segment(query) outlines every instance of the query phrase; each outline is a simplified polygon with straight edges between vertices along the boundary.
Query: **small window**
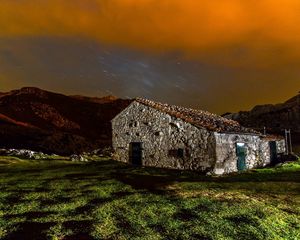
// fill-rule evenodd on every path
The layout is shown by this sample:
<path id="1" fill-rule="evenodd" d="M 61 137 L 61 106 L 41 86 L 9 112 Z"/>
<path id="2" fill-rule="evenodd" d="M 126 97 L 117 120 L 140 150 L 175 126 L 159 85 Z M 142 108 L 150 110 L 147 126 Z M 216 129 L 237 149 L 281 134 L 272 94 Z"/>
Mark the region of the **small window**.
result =
<path id="1" fill-rule="evenodd" d="M 139 125 L 140 124 L 136 121 L 131 121 L 129 124 L 129 125 L 130 128 L 134 127 L 138 127 Z"/>
<path id="2" fill-rule="evenodd" d="M 180 148 L 177 150 L 177 155 L 179 158 L 183 158 L 184 156 L 184 149 Z"/>
<path id="3" fill-rule="evenodd" d="M 183 158 L 184 156 L 184 149 L 180 148 L 178 149 L 173 149 L 169 150 L 168 154 L 170 157 Z"/>

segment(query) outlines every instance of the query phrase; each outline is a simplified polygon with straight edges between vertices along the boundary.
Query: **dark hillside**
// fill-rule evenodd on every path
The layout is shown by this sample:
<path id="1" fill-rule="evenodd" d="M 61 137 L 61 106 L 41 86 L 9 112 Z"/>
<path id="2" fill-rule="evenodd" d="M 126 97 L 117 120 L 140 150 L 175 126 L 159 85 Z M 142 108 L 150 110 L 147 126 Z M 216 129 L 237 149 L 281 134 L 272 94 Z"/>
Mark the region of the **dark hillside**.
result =
<path id="1" fill-rule="evenodd" d="M 17 90 L 14 90 L 8 93 L 0 94 L 0 147 L 27 148 L 49 152 L 53 152 L 61 154 L 69 154 L 75 152 L 87 151 L 112 144 L 111 143 L 111 119 L 126 107 L 132 100 L 123 100 L 110 97 L 100 98 L 93 98 L 77 96 L 68 96 L 50 92 L 35 88 L 28 87 Z"/>
<path id="2" fill-rule="evenodd" d="M 250 127 L 262 131 L 265 126 L 269 133 L 283 134 L 285 129 L 292 129 L 292 134 L 293 142 L 296 147 L 300 146 L 300 92 L 299 94 L 286 101 L 286 102 L 274 105 L 271 104 L 255 106 L 252 110 L 248 111 L 241 111 L 237 113 L 228 113 L 223 115 L 224 117 L 238 121 L 242 125 L 246 127 Z"/>

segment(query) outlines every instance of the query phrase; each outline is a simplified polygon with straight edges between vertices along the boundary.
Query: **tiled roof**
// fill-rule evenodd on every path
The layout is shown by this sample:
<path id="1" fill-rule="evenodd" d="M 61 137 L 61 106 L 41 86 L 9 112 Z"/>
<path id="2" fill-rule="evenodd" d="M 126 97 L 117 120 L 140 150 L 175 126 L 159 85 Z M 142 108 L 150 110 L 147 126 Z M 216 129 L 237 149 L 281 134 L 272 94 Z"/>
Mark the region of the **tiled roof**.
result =
<path id="1" fill-rule="evenodd" d="M 240 133 L 247 134 L 260 135 L 262 134 L 252 129 L 241 126 L 238 122 L 224 118 L 218 115 L 210 113 L 206 111 L 192 109 L 178 106 L 165 104 L 141 98 L 136 98 L 135 101 L 168 114 L 174 117 L 179 118 L 187 122 L 192 124 L 197 127 L 204 128 L 211 131 L 222 133 Z"/>
<path id="2" fill-rule="evenodd" d="M 282 136 L 278 135 L 267 135 L 262 138 L 263 139 L 267 141 L 277 141 L 286 139 Z"/>

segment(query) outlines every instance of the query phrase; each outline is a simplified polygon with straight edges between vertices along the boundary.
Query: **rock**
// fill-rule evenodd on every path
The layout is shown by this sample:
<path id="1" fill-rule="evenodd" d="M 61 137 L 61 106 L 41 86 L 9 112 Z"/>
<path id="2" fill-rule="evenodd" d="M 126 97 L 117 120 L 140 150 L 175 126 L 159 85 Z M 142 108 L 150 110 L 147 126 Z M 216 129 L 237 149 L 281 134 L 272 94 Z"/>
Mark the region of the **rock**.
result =
<path id="1" fill-rule="evenodd" d="M 7 152 L 7 150 L 5 149 L 0 149 L 0 156 L 4 156 L 8 154 L 6 154 Z"/>
<path id="2" fill-rule="evenodd" d="M 75 154 L 74 154 L 70 156 L 70 160 L 73 161 L 79 161 L 79 156 Z"/>
<path id="3" fill-rule="evenodd" d="M 107 147 L 100 149 L 96 149 L 88 153 L 82 154 L 85 155 L 93 157 L 111 157 L 112 155 L 112 154 L 113 151 L 111 147 Z"/>
<path id="4" fill-rule="evenodd" d="M 97 150 L 93 150 L 92 153 L 93 155 L 97 155 L 101 153 L 101 149 L 95 149 Z"/>
<path id="5" fill-rule="evenodd" d="M 81 155 L 78 155 L 74 154 L 70 156 L 70 160 L 74 162 L 88 162 L 89 161 L 85 156 Z"/>
<path id="6" fill-rule="evenodd" d="M 29 150 L 21 149 L 1 149 L 0 151 L 0 155 L 4 155 L 17 157 L 27 159 L 33 159 L 37 160 L 41 159 L 45 159 L 49 158 L 49 155 L 45 154 L 41 152 L 37 152 Z"/>
<path id="7" fill-rule="evenodd" d="M 280 167 L 285 163 L 279 163 L 275 165 L 275 168 Z"/>

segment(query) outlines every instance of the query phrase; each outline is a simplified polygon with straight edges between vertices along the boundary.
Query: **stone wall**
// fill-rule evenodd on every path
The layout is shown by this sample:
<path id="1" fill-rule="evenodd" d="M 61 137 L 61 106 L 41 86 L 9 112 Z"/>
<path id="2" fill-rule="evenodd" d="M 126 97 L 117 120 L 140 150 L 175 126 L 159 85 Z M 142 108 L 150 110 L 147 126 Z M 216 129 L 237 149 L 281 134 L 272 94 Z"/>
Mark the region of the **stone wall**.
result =
<path id="1" fill-rule="evenodd" d="M 271 156 L 270 149 L 269 140 L 263 140 L 260 136 L 246 135 L 228 134 L 220 133 L 215 133 L 216 141 L 216 158 L 217 158 L 214 170 L 213 172 L 216 174 L 220 174 L 234 172 L 238 171 L 237 168 L 237 162 L 238 158 L 236 152 L 236 143 L 245 143 L 247 151 L 246 156 L 246 165 L 247 169 L 262 167 L 269 165 L 271 161 Z M 279 154 L 285 152 L 285 140 L 276 140 L 277 152 Z"/>
<path id="2" fill-rule="evenodd" d="M 277 153 L 280 154 L 285 153 L 286 149 L 286 144 L 284 139 L 276 141 L 277 145 Z"/>
<path id="3" fill-rule="evenodd" d="M 260 150 L 260 136 L 246 135 L 229 134 L 221 133 L 215 133 L 216 143 L 216 163 L 213 172 L 216 174 L 221 174 L 239 171 L 237 169 L 237 162 L 238 158 L 236 152 L 236 143 L 245 143 L 247 151 L 246 160 L 246 167 L 249 169 L 259 166 L 263 164 L 260 155 L 261 155 Z"/>
<path id="4" fill-rule="evenodd" d="M 260 156 L 262 161 L 262 165 L 260 166 L 266 166 L 270 164 L 271 163 L 271 159 L 270 144 L 268 140 L 266 140 L 262 139 L 261 142 L 260 152 Z"/>
<path id="5" fill-rule="evenodd" d="M 261 146 L 260 155 L 262 160 L 262 164 L 259 166 L 266 166 L 271 164 L 271 159 L 270 144 L 270 140 L 266 140 L 262 139 L 261 142 Z M 285 153 L 285 141 L 284 139 L 282 140 L 273 140 L 276 142 L 277 154 L 281 154 Z"/>
<path id="6" fill-rule="evenodd" d="M 113 137 L 113 147 L 115 151 L 115 159 L 124 162 L 129 162 L 129 144 L 132 142 L 143 142 L 143 165 L 166 168 L 195 170 L 204 171 L 210 171 L 215 161 L 215 145 L 214 134 L 204 129 L 200 129 L 179 119 L 139 103 L 134 102 L 112 121 Z M 172 150 L 180 149 L 184 149 L 184 157 L 177 157 L 172 155 Z"/>

